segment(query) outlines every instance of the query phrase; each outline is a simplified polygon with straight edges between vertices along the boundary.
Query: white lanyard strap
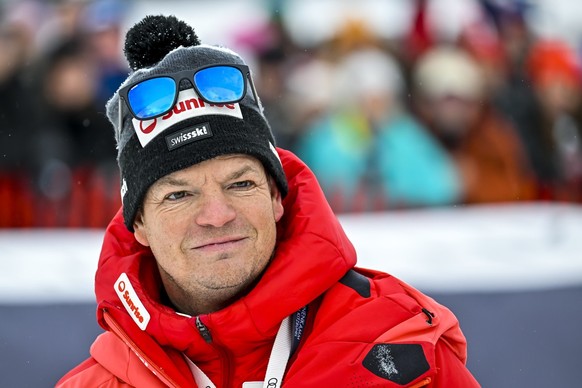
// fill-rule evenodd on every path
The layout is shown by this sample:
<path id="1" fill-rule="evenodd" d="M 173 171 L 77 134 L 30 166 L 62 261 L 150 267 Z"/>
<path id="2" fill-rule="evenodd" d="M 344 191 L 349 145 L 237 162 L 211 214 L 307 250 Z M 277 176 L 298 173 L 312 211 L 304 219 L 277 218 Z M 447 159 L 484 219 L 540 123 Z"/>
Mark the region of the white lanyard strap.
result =
<path id="1" fill-rule="evenodd" d="M 184 354 L 184 358 L 185 358 L 189 366 L 195 380 L 197 387 L 202 388 L 217 388 L 214 384 L 201 369 Z"/>
<path id="2" fill-rule="evenodd" d="M 283 321 L 276 336 L 269 360 L 265 377 L 263 384 L 263 388 L 280 388 L 282 383 L 282 379 L 291 353 L 292 337 L 291 322 L 288 316 Z"/>
<path id="3" fill-rule="evenodd" d="M 292 331 L 290 318 L 286 317 L 282 322 L 276 336 L 267 367 L 265 378 L 262 384 L 262 388 L 280 388 L 282 383 L 283 376 L 290 356 L 292 344 Z M 203 388 L 217 388 L 214 384 L 202 370 L 184 354 L 186 360 L 198 387 Z"/>

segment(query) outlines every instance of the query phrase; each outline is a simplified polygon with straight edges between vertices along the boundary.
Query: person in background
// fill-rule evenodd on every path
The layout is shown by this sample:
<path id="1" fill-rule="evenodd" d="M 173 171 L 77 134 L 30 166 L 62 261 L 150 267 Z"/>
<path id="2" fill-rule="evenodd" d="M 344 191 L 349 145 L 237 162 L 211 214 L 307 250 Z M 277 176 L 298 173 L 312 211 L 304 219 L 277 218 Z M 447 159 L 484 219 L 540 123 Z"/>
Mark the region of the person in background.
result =
<path id="1" fill-rule="evenodd" d="M 129 69 L 120 51 L 123 40 L 123 20 L 127 15 L 129 6 L 128 2 L 113 0 L 96 0 L 88 3 L 82 12 L 79 24 L 79 29 L 91 53 L 92 59 L 96 64 L 96 75 L 97 79 L 96 98 L 99 108 L 103 107 L 109 98 L 118 88 L 129 73 Z"/>
<path id="2" fill-rule="evenodd" d="M 539 40 L 531 48 L 526 60 L 526 67 L 527 73 L 532 81 L 534 94 L 540 104 L 541 119 L 536 123 L 542 136 L 543 143 L 543 159 L 548 162 L 551 174 L 546 175 L 542 183 L 549 192 L 552 199 L 574 201 L 582 201 L 582 68 L 577 54 L 566 43 L 555 40 Z"/>
<path id="3" fill-rule="evenodd" d="M 119 206 L 116 196 L 111 194 L 118 185 L 118 177 L 114 160 L 115 156 L 115 142 L 110 133 L 110 124 L 97 103 L 98 80 L 96 63 L 92 61 L 92 55 L 83 38 L 79 37 L 63 42 L 48 54 L 38 69 L 38 94 L 35 100 L 38 108 L 37 127 L 38 134 L 34 141 L 38 163 L 37 184 L 40 195 L 38 205 L 39 225 L 80 226 L 104 227 L 107 222 L 103 217 L 112 217 L 112 205 Z"/>
<path id="4" fill-rule="evenodd" d="M 123 207 L 107 227 L 95 280 L 98 322 L 104 330 L 91 347 L 91 357 L 61 378 L 56 387 L 196 387 L 303 387 L 326 386 L 448 387 L 470 388 L 479 386 L 466 367 L 466 342 L 456 318 L 448 309 L 395 277 L 370 269 L 357 268 L 355 250 L 326 201 L 313 172 L 291 152 L 277 147 L 254 87 L 251 72 L 238 54 L 226 48 L 201 44 L 193 29 L 173 16 L 147 16 L 128 31 L 124 50 L 133 71 L 107 104 L 107 114 L 115 130 L 122 183 L 121 192 Z"/>
<path id="5" fill-rule="evenodd" d="M 511 123 L 498 113 L 491 103 L 487 90 L 483 73 L 478 63 L 464 49 L 449 45 L 435 47 L 424 53 L 419 59 L 413 71 L 413 102 L 416 112 L 421 120 L 448 151 L 454 159 L 462 178 L 462 203 L 483 203 L 528 200 L 535 198 L 535 182 L 522 145 Z"/>
<path id="6" fill-rule="evenodd" d="M 462 43 L 486 71 L 488 87 L 494 104 L 502 114 L 511 121 L 522 144 L 536 181 L 536 199 L 578 201 L 582 200 L 580 129 L 582 80 L 579 56 L 569 44 L 557 38 L 547 39 L 536 34 L 526 20 L 527 4 L 511 3 L 488 5 L 489 14 L 495 28 L 478 35 L 474 29 L 465 31 L 461 39 Z"/>
<path id="7" fill-rule="evenodd" d="M 0 227 L 27 227 L 33 225 L 34 213 L 30 207 L 30 200 L 33 196 L 34 186 L 31 176 L 35 167 L 34 154 L 34 149 L 31 145 L 35 132 L 35 127 L 31 119 L 35 117 L 35 112 L 30 103 L 31 98 L 34 94 L 30 84 L 30 68 L 29 63 L 32 57 L 32 32 L 29 24 L 25 23 L 21 15 L 15 15 L 9 11 L 0 21 L 0 89 L 0 174 L 0 201 L 3 205 L 0 209 Z"/>
<path id="8" fill-rule="evenodd" d="M 259 69 L 258 80 L 258 87 L 261 91 L 262 99 L 266 117 L 276 130 L 276 134 L 279 144 L 286 149 L 292 149 L 296 141 L 298 130 L 296 127 L 292 109 L 289 109 L 290 103 L 285 88 L 285 79 L 288 65 L 287 61 L 286 54 L 283 50 L 277 47 L 269 47 L 260 51 L 258 55 L 258 65 Z"/>
<path id="9" fill-rule="evenodd" d="M 394 208 L 445 205 L 456 203 L 461 195 L 460 177 L 454 162 L 447 152 L 433 137 L 408 111 L 403 99 L 405 84 L 398 62 L 388 53 L 376 47 L 364 47 L 353 51 L 341 58 L 334 70 L 330 109 L 308 126 L 298 144 L 297 153 L 315 173 L 334 209 L 339 212 L 380 210 Z"/>

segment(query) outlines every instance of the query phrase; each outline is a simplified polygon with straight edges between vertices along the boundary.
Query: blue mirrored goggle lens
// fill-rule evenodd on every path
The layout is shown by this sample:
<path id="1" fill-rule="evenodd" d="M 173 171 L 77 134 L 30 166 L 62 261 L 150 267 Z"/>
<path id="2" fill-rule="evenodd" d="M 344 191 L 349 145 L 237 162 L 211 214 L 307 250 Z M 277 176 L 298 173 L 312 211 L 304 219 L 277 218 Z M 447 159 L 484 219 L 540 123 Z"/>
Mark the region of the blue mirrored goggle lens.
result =
<path id="1" fill-rule="evenodd" d="M 128 91 L 128 95 L 129 103 L 136 117 L 141 120 L 152 118 L 168 111 L 172 108 L 176 94 L 176 83 L 171 77 L 160 77 L 144 81 L 138 84 Z"/>
<path id="2" fill-rule="evenodd" d="M 217 103 L 225 103 L 239 101 L 244 97 L 245 85 L 245 77 L 241 71 L 237 68 L 228 66 L 216 66 L 203 69 L 197 72 L 194 76 L 194 82 L 199 92 L 203 98 L 210 102 Z"/>

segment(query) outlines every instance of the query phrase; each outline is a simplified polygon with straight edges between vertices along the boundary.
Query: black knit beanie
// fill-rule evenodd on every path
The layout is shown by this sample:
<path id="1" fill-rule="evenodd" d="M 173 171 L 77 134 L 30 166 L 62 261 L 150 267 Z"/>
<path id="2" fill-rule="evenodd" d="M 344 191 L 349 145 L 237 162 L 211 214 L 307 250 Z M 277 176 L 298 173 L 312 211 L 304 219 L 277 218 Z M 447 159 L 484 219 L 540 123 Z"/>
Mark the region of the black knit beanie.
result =
<path id="1" fill-rule="evenodd" d="M 287 194 L 287 181 L 275 147 L 275 141 L 259 101 L 255 101 L 251 88 L 247 84 L 247 95 L 238 103 L 212 106 L 198 99 L 191 83 L 182 80 L 178 100 L 171 112 L 155 119 L 139 121 L 131 115 L 125 101 L 121 101 L 121 118 L 119 89 L 107 103 L 107 115 L 114 127 L 118 153 L 118 162 L 121 174 L 121 192 L 125 225 L 132 233 L 134 219 L 147 191 L 152 184 L 166 175 L 220 155 L 229 154 L 246 154 L 257 158 L 276 182 L 282 195 Z M 212 64 L 245 64 L 240 55 L 226 48 L 201 44 L 191 27 L 172 16 L 147 16 L 128 31 L 125 44 L 125 54 L 133 71 L 121 87 L 154 75 L 171 73 Z"/>

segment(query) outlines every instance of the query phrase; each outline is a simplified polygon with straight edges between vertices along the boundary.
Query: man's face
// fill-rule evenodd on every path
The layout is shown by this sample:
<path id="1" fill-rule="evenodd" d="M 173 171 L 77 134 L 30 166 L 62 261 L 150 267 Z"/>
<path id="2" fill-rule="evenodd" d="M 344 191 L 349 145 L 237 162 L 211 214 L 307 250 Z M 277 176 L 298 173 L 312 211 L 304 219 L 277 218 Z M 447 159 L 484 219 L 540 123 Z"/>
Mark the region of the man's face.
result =
<path id="1" fill-rule="evenodd" d="M 218 157 L 170 174 L 160 179 L 150 187 L 144 200 L 142 212 L 136 218 L 134 225 L 136 239 L 143 245 L 150 247 L 156 259 L 168 295 L 178 309 L 191 314 L 214 311 L 221 308 L 255 281 L 267 265 L 274 250 L 276 238 L 276 223 L 283 215 L 281 197 L 275 183 L 270 181 L 261 163 L 253 157 L 238 154 Z"/>

